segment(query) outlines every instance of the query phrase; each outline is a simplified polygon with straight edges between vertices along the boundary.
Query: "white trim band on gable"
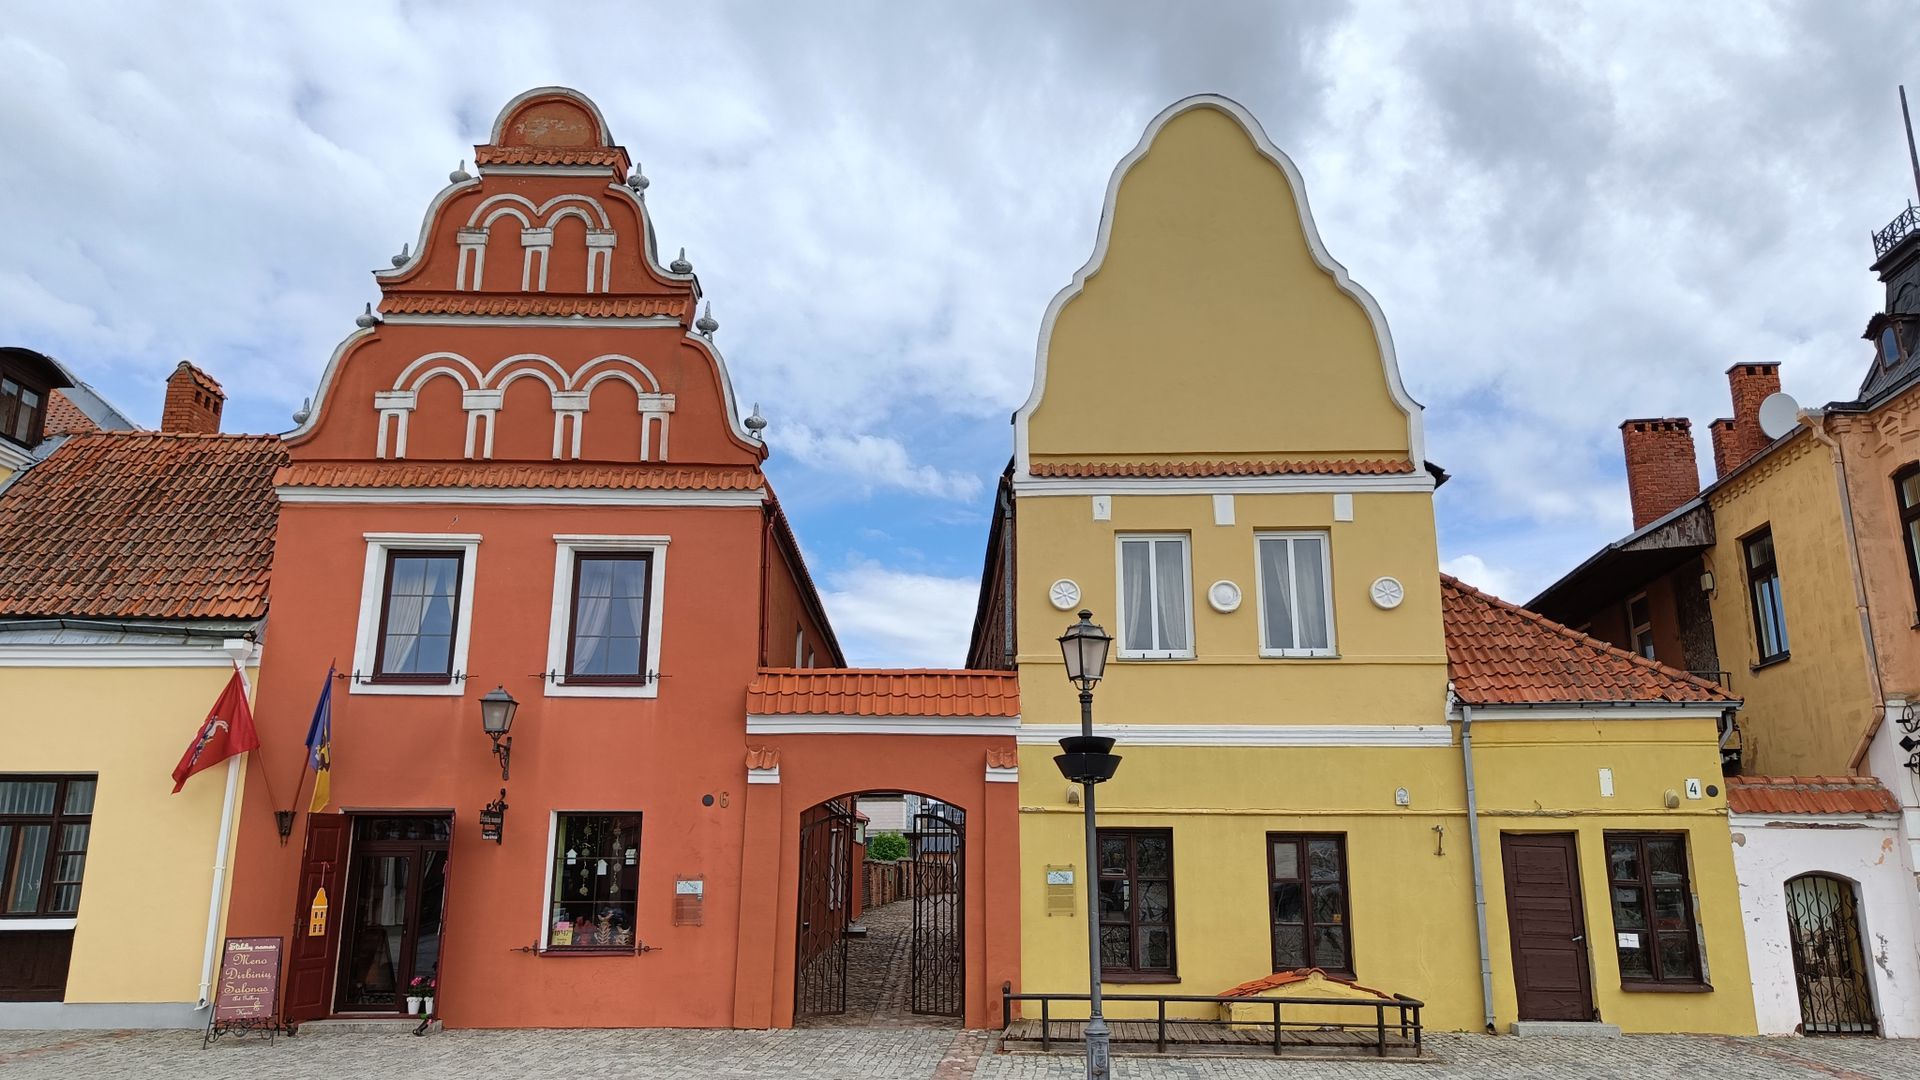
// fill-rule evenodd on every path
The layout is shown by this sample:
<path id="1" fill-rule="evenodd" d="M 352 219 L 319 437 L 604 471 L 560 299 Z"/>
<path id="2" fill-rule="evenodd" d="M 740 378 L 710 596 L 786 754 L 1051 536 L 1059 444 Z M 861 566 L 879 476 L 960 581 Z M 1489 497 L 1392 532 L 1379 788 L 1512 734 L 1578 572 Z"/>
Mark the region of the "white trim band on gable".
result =
<path id="1" fill-rule="evenodd" d="M 278 487 L 275 492 L 283 503 L 330 504 L 403 504 L 530 505 L 641 507 L 645 506 L 758 507 L 766 501 L 765 488 L 724 491 L 542 488 L 356 487 L 327 487 L 296 485 Z"/>
<path id="2" fill-rule="evenodd" d="M 388 314 L 382 316 L 382 322 L 391 325 L 473 326 L 562 328 L 571 327 L 596 329 L 619 328 L 679 328 L 683 323 L 674 316 L 609 317 L 582 315 L 548 316 L 502 316 L 439 314 Z"/>
<path id="3" fill-rule="evenodd" d="M 1019 717 L 946 717 L 811 715 L 785 715 L 769 716 L 748 714 L 746 732 L 750 735 L 795 735 L 810 734 L 1010 736 L 1020 731 Z"/>
<path id="4" fill-rule="evenodd" d="M 1250 725 L 1100 724 L 1095 733 L 1114 738 L 1122 749 L 1131 746 L 1356 747 L 1444 747 L 1452 745 L 1453 735 L 1449 725 Z M 1080 733 L 1079 725 L 1023 725 L 1018 734 L 1019 744 L 1047 744 Z"/>
<path id="5" fill-rule="evenodd" d="M 0 668 L 68 667 L 93 668 L 231 667 L 234 659 L 223 646 L 105 644 L 101 645 L 35 645 L 0 645 Z M 257 667 L 261 653 L 260 646 L 254 645 L 243 661 L 244 666 Z"/>
<path id="6" fill-rule="evenodd" d="M 1423 472 L 1376 475 L 1292 474 L 1258 477 L 1176 478 L 1139 477 L 1083 478 L 1016 476 L 1013 481 L 1015 496 L 1216 495 L 1290 494 L 1306 492 L 1365 493 L 1433 492 L 1435 483 L 1431 474 Z"/>
<path id="7" fill-rule="evenodd" d="M 747 783 L 752 784 L 780 784 L 780 771 L 779 766 L 769 769 L 749 769 L 747 775 Z"/>
<path id="8" fill-rule="evenodd" d="M 1019 776 L 1018 767 L 1002 767 L 988 766 L 985 771 L 985 782 L 992 783 L 1017 783 Z"/>
<path id="9" fill-rule="evenodd" d="M 1717 718 L 1725 711 L 1738 706 L 1738 702 L 1619 702 L 1537 706 L 1472 704 L 1474 721 L 1569 721 L 1691 719 Z M 1449 721 L 1460 722 L 1459 710 L 1455 707 L 1449 710 Z"/>

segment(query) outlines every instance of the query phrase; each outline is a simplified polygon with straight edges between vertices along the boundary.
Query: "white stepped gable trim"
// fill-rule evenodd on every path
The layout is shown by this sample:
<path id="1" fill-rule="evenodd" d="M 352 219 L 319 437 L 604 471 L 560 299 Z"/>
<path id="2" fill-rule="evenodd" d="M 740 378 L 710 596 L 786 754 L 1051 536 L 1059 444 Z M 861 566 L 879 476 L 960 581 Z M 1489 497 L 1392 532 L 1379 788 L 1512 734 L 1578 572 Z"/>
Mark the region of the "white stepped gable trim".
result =
<path id="1" fill-rule="evenodd" d="M 1163 127 L 1173 119 L 1196 108 L 1214 108 L 1237 121 L 1263 155 L 1283 171 L 1292 191 L 1310 251 L 1317 265 L 1332 275 L 1338 287 L 1362 306 L 1374 330 L 1390 395 L 1407 417 L 1410 456 L 1417 470 L 1425 464 L 1422 407 L 1405 391 L 1387 322 L 1376 300 L 1365 289 L 1352 281 L 1347 271 L 1325 248 L 1312 215 L 1303 178 L 1292 160 L 1270 140 L 1257 120 L 1239 103 L 1220 95 L 1203 94 L 1186 97 L 1165 109 L 1149 123 L 1136 147 L 1119 162 L 1111 175 L 1104 201 L 1093 252 L 1046 308 L 1039 334 L 1031 394 L 1014 415 L 1016 446 L 1015 484 L 1030 480 L 1029 420 L 1044 396 L 1050 341 L 1058 316 L 1068 302 L 1084 291 L 1086 281 L 1099 271 L 1107 256 L 1118 192 L 1125 176 L 1145 155 Z M 1110 485 L 1103 490 L 1124 490 Z"/>

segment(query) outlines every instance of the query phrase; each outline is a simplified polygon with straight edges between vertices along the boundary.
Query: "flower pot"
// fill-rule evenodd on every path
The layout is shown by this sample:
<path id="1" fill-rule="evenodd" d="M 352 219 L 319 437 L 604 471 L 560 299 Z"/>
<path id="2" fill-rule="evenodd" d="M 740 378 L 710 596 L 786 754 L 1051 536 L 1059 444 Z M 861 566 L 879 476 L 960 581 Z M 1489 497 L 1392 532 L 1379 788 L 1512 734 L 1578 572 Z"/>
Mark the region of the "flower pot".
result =
<path id="1" fill-rule="evenodd" d="M 410 997 L 407 1000 L 407 1011 L 409 1015 L 420 1015 L 422 1002 L 420 998 Z"/>
<path id="2" fill-rule="evenodd" d="M 432 995 L 423 999 L 422 1006 L 420 1011 L 421 1015 L 431 1016 L 434 1012 L 434 1005 L 435 999 Z"/>

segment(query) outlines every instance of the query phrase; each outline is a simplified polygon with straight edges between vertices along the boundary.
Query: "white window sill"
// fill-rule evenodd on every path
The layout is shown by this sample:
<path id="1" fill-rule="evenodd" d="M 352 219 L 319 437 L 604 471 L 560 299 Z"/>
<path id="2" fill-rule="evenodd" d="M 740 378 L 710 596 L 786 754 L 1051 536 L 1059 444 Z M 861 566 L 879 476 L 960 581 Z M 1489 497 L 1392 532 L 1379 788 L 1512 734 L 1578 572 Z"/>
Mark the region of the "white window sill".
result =
<path id="1" fill-rule="evenodd" d="M 1115 658 L 1122 661 L 1168 661 L 1191 660 L 1195 658 L 1195 654 L 1191 651 L 1185 652 L 1130 652 L 1122 651 Z"/>
<path id="2" fill-rule="evenodd" d="M 77 926 L 77 917 L 54 918 L 22 917 L 0 918 L 0 931 L 53 931 L 74 930 Z"/>
<path id="3" fill-rule="evenodd" d="M 1307 650 L 1274 650 L 1262 649 L 1259 653 L 1260 657 L 1267 659 L 1339 659 L 1339 654 L 1331 649 Z"/>
<path id="4" fill-rule="evenodd" d="M 616 685 L 584 684 L 568 685 L 557 680 L 550 680 L 545 683 L 544 696 L 551 697 L 592 698 L 613 699 L 652 699 L 658 697 L 659 683 L 655 681 L 644 685 Z"/>
<path id="5" fill-rule="evenodd" d="M 465 692 L 464 682 L 456 681 L 443 684 L 386 683 L 369 681 L 349 680 L 351 694 L 402 696 L 462 696 Z"/>

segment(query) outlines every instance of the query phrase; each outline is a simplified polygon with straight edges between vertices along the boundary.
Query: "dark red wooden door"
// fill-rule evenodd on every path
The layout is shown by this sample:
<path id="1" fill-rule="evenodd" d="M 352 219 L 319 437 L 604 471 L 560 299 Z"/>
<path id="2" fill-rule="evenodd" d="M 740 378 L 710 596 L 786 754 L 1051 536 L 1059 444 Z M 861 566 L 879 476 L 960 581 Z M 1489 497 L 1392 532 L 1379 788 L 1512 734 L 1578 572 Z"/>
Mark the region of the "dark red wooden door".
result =
<path id="1" fill-rule="evenodd" d="M 1589 957 L 1580 892 L 1575 842 L 1572 834 L 1502 834 L 1502 850 L 1513 966 L 1520 1020 L 1589 1021 L 1593 1018 Z"/>
<path id="2" fill-rule="evenodd" d="M 343 891 L 351 822 L 345 813 L 309 814 L 305 848 L 295 906 L 283 1002 L 283 1017 L 289 1024 L 321 1017 L 330 1013 L 332 977 L 338 956 L 339 921 L 349 906 Z M 329 905 L 324 934 L 310 934 L 313 900 L 324 887 Z"/>

